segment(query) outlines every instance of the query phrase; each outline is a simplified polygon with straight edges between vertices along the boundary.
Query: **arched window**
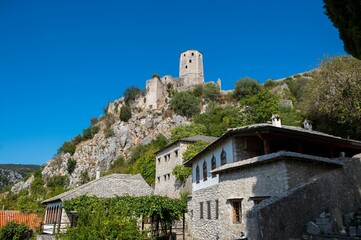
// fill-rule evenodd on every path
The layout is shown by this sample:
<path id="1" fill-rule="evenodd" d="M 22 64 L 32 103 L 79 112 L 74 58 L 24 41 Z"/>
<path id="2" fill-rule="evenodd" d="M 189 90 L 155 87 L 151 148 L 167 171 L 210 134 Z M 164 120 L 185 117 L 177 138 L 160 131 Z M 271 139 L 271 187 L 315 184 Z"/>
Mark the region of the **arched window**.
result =
<path id="1" fill-rule="evenodd" d="M 226 151 L 225 153 L 224 149 L 222 149 L 221 156 L 221 165 L 223 165 L 227 163 Z"/>
<path id="2" fill-rule="evenodd" d="M 206 161 L 204 161 L 203 166 L 203 181 L 206 181 L 207 179 L 207 165 Z"/>
<path id="3" fill-rule="evenodd" d="M 216 159 L 214 155 L 211 160 L 211 170 L 214 170 L 216 167 Z M 212 173 L 212 177 L 215 177 L 217 175 L 214 173 Z"/>
<path id="4" fill-rule="evenodd" d="M 199 183 L 200 179 L 200 174 L 199 167 L 197 164 L 196 171 L 196 183 Z"/>

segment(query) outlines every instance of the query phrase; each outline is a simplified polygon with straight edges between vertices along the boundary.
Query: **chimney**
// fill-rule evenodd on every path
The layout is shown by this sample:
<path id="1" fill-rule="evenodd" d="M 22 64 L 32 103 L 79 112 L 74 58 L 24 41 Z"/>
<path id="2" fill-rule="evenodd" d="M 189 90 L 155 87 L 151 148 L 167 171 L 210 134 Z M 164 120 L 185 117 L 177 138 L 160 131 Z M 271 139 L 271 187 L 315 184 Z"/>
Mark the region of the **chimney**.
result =
<path id="1" fill-rule="evenodd" d="M 96 172 L 96 179 L 99 179 L 100 177 L 100 171 L 98 169 Z"/>
<path id="2" fill-rule="evenodd" d="M 303 128 L 307 130 L 312 130 L 312 122 L 309 120 L 305 119 L 303 123 Z"/>
<path id="3" fill-rule="evenodd" d="M 272 122 L 272 126 L 279 127 L 281 127 L 281 120 L 279 116 L 280 115 L 274 114 L 272 114 L 272 119 L 271 117 Z"/>

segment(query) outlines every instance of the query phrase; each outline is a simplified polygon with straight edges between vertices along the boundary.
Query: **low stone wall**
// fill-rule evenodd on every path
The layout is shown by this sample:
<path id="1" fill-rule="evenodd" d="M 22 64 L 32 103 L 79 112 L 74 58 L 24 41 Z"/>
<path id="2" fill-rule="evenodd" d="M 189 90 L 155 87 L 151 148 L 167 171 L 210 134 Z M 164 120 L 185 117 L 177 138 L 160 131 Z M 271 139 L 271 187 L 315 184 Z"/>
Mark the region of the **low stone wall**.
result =
<path id="1" fill-rule="evenodd" d="M 37 235 L 37 240 L 57 240 L 57 238 L 53 235 L 48 235 L 44 234 L 42 235 Z"/>
<path id="2" fill-rule="evenodd" d="M 305 226 L 307 222 L 317 217 L 323 211 L 337 208 L 344 212 L 349 212 L 361 205 L 361 163 L 360 156 L 350 159 L 344 159 L 345 164 L 343 168 L 337 169 L 324 174 L 317 175 L 308 182 L 286 192 L 281 196 L 269 199 L 256 206 L 247 213 L 247 227 L 248 231 L 247 235 L 249 240 L 257 239 L 265 239 L 269 240 L 276 239 L 300 238 L 304 231 Z"/>

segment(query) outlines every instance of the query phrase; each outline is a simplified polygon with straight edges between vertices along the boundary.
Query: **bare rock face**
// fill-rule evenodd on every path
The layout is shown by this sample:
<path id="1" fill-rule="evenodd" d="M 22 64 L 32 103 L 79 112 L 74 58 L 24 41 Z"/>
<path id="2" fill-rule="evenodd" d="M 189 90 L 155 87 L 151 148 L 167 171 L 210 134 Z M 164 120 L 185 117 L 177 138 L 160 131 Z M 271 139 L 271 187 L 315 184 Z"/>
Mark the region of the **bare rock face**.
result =
<path id="1" fill-rule="evenodd" d="M 82 142 L 77 145 L 75 153 L 71 156 L 69 153 L 57 155 L 46 163 L 42 172 L 43 178 L 49 178 L 55 175 L 68 175 L 70 187 L 76 186 L 80 181 L 82 175 L 87 174 L 90 178 L 94 178 L 97 170 L 103 171 L 107 170 L 116 159 L 121 156 L 128 158 L 132 148 L 138 144 L 146 144 L 160 134 L 170 137 L 170 129 L 176 126 L 190 123 L 187 119 L 181 116 L 174 115 L 168 108 L 167 104 L 160 105 L 158 109 L 151 109 L 143 107 L 145 100 L 141 97 L 131 105 L 132 116 L 127 122 L 119 121 L 119 114 L 121 107 L 125 104 L 123 98 L 119 99 L 108 105 L 107 115 L 96 124 L 100 126 L 100 130 L 92 139 Z M 70 158 L 76 161 L 76 168 L 70 175 L 67 169 L 67 163 Z M 113 134 L 109 135 L 105 133 L 108 127 Z M 111 124 L 108 123 L 112 119 Z"/>
<path id="2" fill-rule="evenodd" d="M 31 177 L 26 180 L 25 182 L 23 181 L 21 181 L 17 183 L 11 188 L 11 192 L 15 193 L 19 193 L 22 189 L 26 189 L 30 187 L 31 182 L 34 180 L 34 176 L 32 174 Z"/>

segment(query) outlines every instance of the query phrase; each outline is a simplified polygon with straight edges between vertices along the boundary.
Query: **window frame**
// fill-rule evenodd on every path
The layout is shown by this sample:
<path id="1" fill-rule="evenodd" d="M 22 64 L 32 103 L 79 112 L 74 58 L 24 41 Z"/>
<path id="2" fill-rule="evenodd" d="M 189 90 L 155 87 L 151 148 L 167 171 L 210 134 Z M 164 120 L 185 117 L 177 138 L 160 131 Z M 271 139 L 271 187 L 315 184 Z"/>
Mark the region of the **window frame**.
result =
<path id="1" fill-rule="evenodd" d="M 244 199 L 233 199 L 231 200 L 232 214 L 232 220 L 233 224 L 242 224 L 242 200 Z"/>
<path id="2" fill-rule="evenodd" d="M 223 148 L 220 156 L 221 162 L 221 166 L 227 164 L 227 155 L 225 150 Z"/>
<path id="3" fill-rule="evenodd" d="M 203 175 L 203 181 L 207 181 L 208 177 L 207 164 L 207 163 L 204 159 L 202 171 Z"/>

